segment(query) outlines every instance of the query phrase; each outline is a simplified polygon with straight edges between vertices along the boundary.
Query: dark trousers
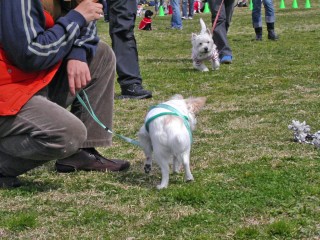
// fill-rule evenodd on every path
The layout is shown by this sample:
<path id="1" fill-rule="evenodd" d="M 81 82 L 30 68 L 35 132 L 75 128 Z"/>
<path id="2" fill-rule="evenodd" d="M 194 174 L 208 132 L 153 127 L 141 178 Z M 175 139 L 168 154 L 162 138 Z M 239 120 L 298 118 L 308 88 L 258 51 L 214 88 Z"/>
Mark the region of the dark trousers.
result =
<path id="1" fill-rule="evenodd" d="M 216 45 L 219 52 L 220 58 L 226 55 L 228 55 L 232 56 L 232 51 L 229 45 L 228 39 L 227 38 L 227 34 L 231 21 L 234 9 L 234 0 L 224 0 L 217 22 L 216 26 L 213 32 L 213 39 Z M 213 23 L 215 19 L 222 1 L 223 0 L 208 0 L 208 2 L 212 15 L 212 23 Z"/>
<path id="2" fill-rule="evenodd" d="M 100 0 L 101 4 L 103 5 L 104 19 L 105 21 L 109 21 L 108 11 L 108 7 L 107 0 Z"/>
<path id="3" fill-rule="evenodd" d="M 112 42 L 112 47 L 116 56 L 116 68 L 118 76 L 118 82 L 122 88 L 126 88 L 126 86 L 137 83 L 138 84 L 142 84 L 142 80 L 139 67 L 137 46 L 136 41 L 134 34 L 134 29 L 136 17 L 137 9 L 137 2 L 134 0 L 107 0 L 108 7 L 109 13 L 109 32 Z"/>
<path id="4" fill-rule="evenodd" d="M 86 147 L 90 147 L 107 146 L 111 145 L 112 137 L 94 121 L 88 113 L 75 97 L 70 95 L 65 64 L 62 64 L 51 83 L 28 101 L 16 115 L 12 116 L 0 116 L 0 174 L 7 176 L 17 176 L 48 161 L 67 157 L 77 152 L 79 148 Z M 114 90 L 115 68 L 115 57 L 111 48 L 100 41 L 95 58 L 88 62 L 92 80 L 85 89 L 89 99 L 92 108 L 97 116 L 106 126 L 111 127 L 112 121 Z M 65 108 L 71 105 L 71 112 Z"/>

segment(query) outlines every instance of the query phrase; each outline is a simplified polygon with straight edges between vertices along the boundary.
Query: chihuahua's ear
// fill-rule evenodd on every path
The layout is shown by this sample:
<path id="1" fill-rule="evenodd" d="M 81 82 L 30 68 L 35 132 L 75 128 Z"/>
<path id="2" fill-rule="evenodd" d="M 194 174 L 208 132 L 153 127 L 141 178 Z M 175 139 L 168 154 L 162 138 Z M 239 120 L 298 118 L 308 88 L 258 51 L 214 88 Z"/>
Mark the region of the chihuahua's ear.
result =
<path id="1" fill-rule="evenodd" d="M 191 98 L 186 99 L 186 103 L 189 111 L 195 114 L 199 112 L 204 106 L 206 102 L 206 97 L 199 97 L 195 98 L 191 97 Z"/>
<path id="2" fill-rule="evenodd" d="M 182 100 L 183 98 L 184 97 L 180 94 L 176 94 L 169 99 L 171 100 Z"/>

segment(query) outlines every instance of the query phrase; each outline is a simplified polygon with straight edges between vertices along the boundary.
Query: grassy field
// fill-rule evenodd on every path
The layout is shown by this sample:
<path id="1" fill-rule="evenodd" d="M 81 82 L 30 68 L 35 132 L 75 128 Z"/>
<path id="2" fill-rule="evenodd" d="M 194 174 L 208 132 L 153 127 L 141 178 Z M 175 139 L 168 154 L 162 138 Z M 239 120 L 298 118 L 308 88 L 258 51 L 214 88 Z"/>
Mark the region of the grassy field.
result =
<path id="1" fill-rule="evenodd" d="M 193 70 L 191 60 L 191 33 L 200 31 L 199 14 L 192 20 L 183 21 L 184 27 L 182 31 L 166 30 L 170 22 L 169 16 L 155 18 L 153 23 L 154 31 L 136 31 L 142 74 L 145 88 L 152 90 L 154 97 L 148 100 L 115 100 L 114 131 L 135 139 L 148 107 L 165 100 L 177 93 L 187 96 L 207 96 L 206 108 L 199 114 L 197 128 L 194 134 L 194 143 L 191 155 L 191 166 L 195 181 L 191 183 L 184 183 L 183 174 L 171 176 L 169 188 L 161 191 L 154 189 L 160 180 L 160 172 L 156 165 L 151 174 L 147 175 L 143 172 L 144 157 L 141 149 L 115 138 L 113 148 L 100 150 L 108 157 L 128 159 L 132 165 L 129 171 L 122 173 L 110 173 L 78 172 L 70 174 L 58 174 L 53 170 L 54 161 L 21 176 L 24 186 L 13 190 L 0 190 L 0 239 L 110 239 L 114 240 L 183 239 L 320 239 L 320 162 L 319 151 L 312 146 L 293 142 L 293 133 L 287 129 L 293 119 L 308 122 L 313 133 L 320 129 L 320 104 L 319 100 L 320 80 L 319 54 L 320 50 L 320 8 L 312 1 L 312 9 L 303 9 L 304 2 L 299 2 L 299 9 L 292 10 L 289 1 L 285 10 L 276 7 L 276 30 L 281 39 L 276 42 L 267 40 L 265 31 L 262 43 L 254 41 L 250 10 L 246 8 L 236 8 L 229 34 L 230 44 L 233 50 L 234 62 L 230 65 L 222 65 L 219 71 L 203 73 Z M 101 21 L 99 25 L 99 34 L 102 39 L 110 43 L 107 24 Z M 210 14 L 201 14 L 202 18 L 209 24 Z M 116 91 L 119 95 L 120 89 L 117 83 Z"/>

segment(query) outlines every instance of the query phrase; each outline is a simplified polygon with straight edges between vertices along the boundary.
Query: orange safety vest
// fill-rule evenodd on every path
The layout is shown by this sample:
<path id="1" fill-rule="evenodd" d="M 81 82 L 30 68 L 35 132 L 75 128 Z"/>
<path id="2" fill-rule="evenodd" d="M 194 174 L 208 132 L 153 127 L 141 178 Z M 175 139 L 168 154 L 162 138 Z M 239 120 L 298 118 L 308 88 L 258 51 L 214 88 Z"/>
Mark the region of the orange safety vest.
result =
<path id="1" fill-rule="evenodd" d="M 22 107 L 33 95 L 46 86 L 50 83 L 54 76 L 60 66 L 61 62 L 58 63 L 54 66 L 49 69 L 39 71 L 31 72 L 24 72 L 18 68 L 7 59 L 5 52 L 0 45 L 0 116 L 16 115 Z M 46 20 L 46 28 L 50 28 L 54 25 L 54 21 L 52 17 L 48 12 L 44 11 L 45 16 Z"/>

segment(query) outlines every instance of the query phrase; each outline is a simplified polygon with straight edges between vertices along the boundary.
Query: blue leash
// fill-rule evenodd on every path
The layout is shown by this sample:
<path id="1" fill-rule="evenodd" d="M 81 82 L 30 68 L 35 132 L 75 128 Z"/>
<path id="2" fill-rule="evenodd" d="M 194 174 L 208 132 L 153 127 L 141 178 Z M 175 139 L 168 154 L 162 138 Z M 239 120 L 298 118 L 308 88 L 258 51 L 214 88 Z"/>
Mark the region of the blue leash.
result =
<path id="1" fill-rule="evenodd" d="M 110 133 L 131 144 L 141 147 L 140 143 L 139 142 L 135 140 L 116 133 L 102 123 L 95 114 L 91 106 L 87 95 L 85 91 L 85 90 L 82 89 L 81 92 L 82 92 L 85 99 L 85 101 L 83 100 L 79 94 L 79 92 L 76 96 L 78 100 L 96 122 L 109 133 Z"/>

